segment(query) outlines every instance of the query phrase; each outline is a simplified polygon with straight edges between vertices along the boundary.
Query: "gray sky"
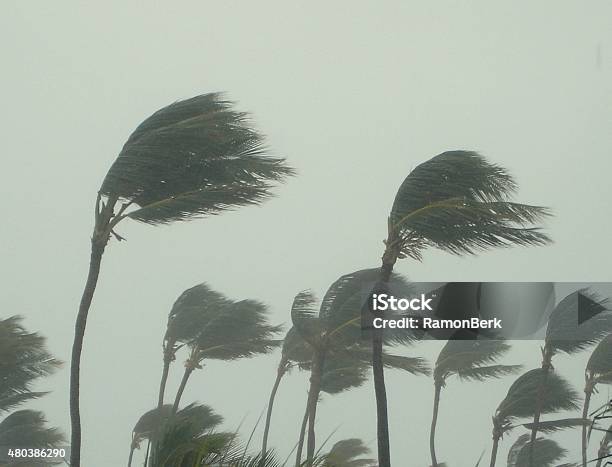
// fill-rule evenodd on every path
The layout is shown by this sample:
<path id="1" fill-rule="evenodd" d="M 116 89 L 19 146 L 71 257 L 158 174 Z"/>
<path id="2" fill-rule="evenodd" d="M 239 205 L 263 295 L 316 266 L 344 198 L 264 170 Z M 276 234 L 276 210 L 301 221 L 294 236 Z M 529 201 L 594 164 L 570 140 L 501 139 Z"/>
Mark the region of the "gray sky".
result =
<path id="1" fill-rule="evenodd" d="M 177 99 L 220 89 L 251 113 L 276 154 L 286 156 L 300 175 L 277 191 L 278 197 L 259 208 L 246 208 L 214 218 L 158 228 L 126 222 L 119 230 L 129 241 L 109 246 L 90 316 L 82 366 L 83 463 L 87 467 L 125 465 L 132 426 L 141 414 L 155 404 L 161 361 L 161 340 L 170 306 L 184 289 L 203 281 L 234 298 L 256 298 L 269 304 L 274 322 L 289 323 L 288 309 L 294 293 L 309 287 L 321 294 L 340 274 L 378 265 L 388 212 L 398 186 L 413 166 L 447 149 L 472 149 L 509 168 L 520 183 L 519 200 L 551 206 L 556 214 L 547 226 L 556 243 L 548 248 L 497 251 L 466 259 L 430 251 L 421 263 L 405 260 L 396 269 L 414 280 L 535 280 L 610 281 L 610 148 L 612 144 L 612 38 L 610 2 L 426 2 L 398 1 L 376 2 L 172 2 L 157 6 L 140 2 L 3 2 L 0 19 L 2 162 L 2 315 L 23 314 L 28 328 L 45 334 L 52 352 L 68 363 L 75 314 L 86 274 L 95 195 L 101 181 L 131 130 L 150 113 Z M 208 403 L 227 419 L 224 426 L 232 431 L 246 415 L 242 431 L 247 436 L 267 401 L 278 358 L 276 354 L 229 364 L 211 362 L 193 377 L 182 400 Z M 483 384 L 451 382 L 443 395 L 437 457 L 455 467 L 473 465 L 483 449 L 490 450 L 491 416 L 512 379 Z M 394 466 L 425 466 L 429 460 L 427 443 L 432 397 L 432 380 L 387 372 Z M 318 419 L 319 440 L 339 426 L 334 438 L 361 437 L 375 450 L 375 416 L 372 384 L 337 397 L 323 396 Z M 296 441 L 306 396 L 307 375 L 295 371 L 280 387 L 270 441 L 285 456 Z M 68 366 L 40 386 L 54 391 L 33 405 L 46 411 L 50 422 L 68 431 Z M 518 342 L 507 361 L 533 367 L 540 362 L 539 342 Z M 558 360 L 556 367 L 582 390 L 583 357 Z M 434 359 L 441 342 L 417 345 L 410 353 Z M 559 436 L 566 448 L 577 452 L 578 432 Z M 180 362 L 173 371 L 168 391 L 173 394 L 181 374 Z M 504 439 L 499 459 L 503 459 L 513 439 Z"/>

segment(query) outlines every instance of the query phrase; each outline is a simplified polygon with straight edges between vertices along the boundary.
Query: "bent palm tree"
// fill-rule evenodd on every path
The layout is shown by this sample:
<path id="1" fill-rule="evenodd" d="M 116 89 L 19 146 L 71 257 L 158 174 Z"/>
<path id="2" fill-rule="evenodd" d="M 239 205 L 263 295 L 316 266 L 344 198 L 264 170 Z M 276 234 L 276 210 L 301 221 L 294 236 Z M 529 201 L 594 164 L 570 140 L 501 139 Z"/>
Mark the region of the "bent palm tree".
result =
<path id="1" fill-rule="evenodd" d="M 421 261 L 423 249 L 433 247 L 458 255 L 471 254 L 490 248 L 517 245 L 543 245 L 549 242 L 549 238 L 533 225 L 549 215 L 546 208 L 515 203 L 508 201 L 517 187 L 512 177 L 501 167 L 490 163 L 477 153 L 469 151 L 450 151 L 441 154 L 417 166 L 406 178 L 397 192 L 388 220 L 388 230 L 380 273 L 382 284 L 388 282 L 396 261 L 406 257 Z M 378 459 L 380 467 L 390 467 L 390 453 L 386 393 L 382 355 L 382 331 L 375 331 L 372 335 L 372 354 L 377 412 Z"/>
<path id="2" fill-rule="evenodd" d="M 275 380 L 271 392 L 267 408 L 266 419 L 264 428 L 261 455 L 264 456 L 267 451 L 267 444 L 274 402 L 281 380 L 294 365 L 303 366 L 309 363 L 311 359 L 313 351 L 311 346 L 304 340 L 300 336 L 296 329 L 292 327 L 287 333 L 283 341 L 280 361 L 278 366 Z"/>
<path id="3" fill-rule="evenodd" d="M 610 334 L 599 343 L 592 353 L 587 363 L 585 373 L 585 386 L 584 390 L 585 394 L 582 416 L 583 420 L 589 418 L 589 407 L 592 395 L 596 390 L 597 384 L 612 384 L 612 334 Z M 587 466 L 587 453 L 588 439 L 587 426 L 582 426 L 582 461 L 583 467 Z"/>
<path id="4" fill-rule="evenodd" d="M 128 467 L 132 465 L 133 454 L 135 450 L 140 448 L 140 444 L 143 440 L 154 441 L 161 432 L 162 427 L 165 425 L 172 414 L 172 405 L 165 405 L 151 410 L 142 415 L 132 430 L 132 441 L 130 447 L 130 451 L 128 463 Z"/>
<path id="5" fill-rule="evenodd" d="M 446 385 L 447 379 L 456 374 L 461 380 L 474 381 L 483 381 L 489 378 L 498 378 L 518 371 L 522 367 L 518 365 L 504 365 L 492 364 L 495 362 L 510 350 L 510 346 L 506 342 L 487 340 L 450 340 L 445 344 L 438 357 L 433 372 L 435 393 L 434 394 L 433 413 L 430 434 L 430 450 L 432 461 L 432 467 L 438 466 L 435 448 L 435 436 L 441 391 Z"/>
<path id="6" fill-rule="evenodd" d="M 91 243 L 90 265 L 75 324 L 75 334 L 71 359 L 70 389 L 71 441 L 71 467 L 80 467 L 81 433 L 79 397 L 80 363 L 87 318 L 98 279 L 103 254 L 111 236 L 123 240 L 114 230 L 120 222 L 127 218 L 153 225 L 167 224 L 215 214 L 240 206 L 260 203 L 271 196 L 270 183 L 281 181 L 293 174 L 293 170 L 285 165 L 284 160 L 267 156 L 263 137 L 249 126 L 246 114 L 231 110 L 231 104 L 218 94 L 212 93 L 173 103 L 155 113 L 136 128 L 125 144 L 106 176 L 98 193 L 95 205 L 95 220 Z"/>
<path id="7" fill-rule="evenodd" d="M 230 361 L 242 358 L 268 353 L 281 343 L 273 337 L 280 331 L 280 326 L 273 326 L 267 323 L 267 307 L 262 303 L 252 300 L 245 300 L 234 302 L 228 300 L 228 304 L 223 305 L 216 301 L 214 306 L 206 307 L 197 336 L 188 345 L 191 354 L 185 362 L 185 371 L 175 398 L 173 408 L 174 413 L 178 410 L 181 398 L 187 383 L 194 370 L 202 367 L 202 362 L 206 359 Z"/>
<path id="8" fill-rule="evenodd" d="M 595 344 L 612 330 L 612 314 L 605 312 L 607 302 L 588 290 L 584 289 L 570 294 L 561 300 L 553 310 L 548 320 L 544 344 L 541 350 L 542 357 L 543 385 L 549 373 L 552 369 L 552 359 L 556 354 L 561 353 L 571 355 L 586 349 Z M 540 418 L 540 400 L 543 396 L 544 385 L 537 394 L 529 447 L 531 457 L 533 456 Z M 582 315 L 593 316 L 583 322 Z"/>
<path id="9" fill-rule="evenodd" d="M 579 397 L 577 392 L 571 388 L 567 381 L 553 371 L 547 374 L 541 367 L 529 371 L 520 376 L 510 387 L 506 396 L 499 405 L 493 418 L 493 446 L 491 454 L 490 467 L 495 466 L 499 442 L 504 435 L 516 427 L 516 422 L 521 419 L 531 418 L 535 412 L 541 387 L 544 388 L 539 406 L 542 414 L 547 414 L 565 410 L 574 410 L 578 408 Z M 572 421 L 562 420 L 549 422 L 546 429 L 551 431 L 580 424 Z"/>
<path id="10" fill-rule="evenodd" d="M 222 307 L 228 306 L 232 302 L 219 293 L 211 289 L 208 285 L 203 283 L 190 288 L 183 292 L 174 303 L 168 317 L 167 327 L 163 342 L 163 368 L 158 399 L 158 410 L 163 406 L 164 394 L 171 363 L 175 360 L 177 351 L 183 346 L 192 343 L 198 336 L 208 319 Z"/>
<path id="11" fill-rule="evenodd" d="M 351 438 L 336 442 L 328 453 L 321 456 L 322 463 L 322 467 L 366 467 L 372 465 L 374 459 L 362 458 L 361 456 L 369 454 L 370 449 L 366 447 L 361 439 Z"/>
<path id="12" fill-rule="evenodd" d="M 598 452 L 597 462 L 595 467 L 601 467 L 604 460 L 610 457 L 611 453 L 610 449 L 612 446 L 612 425 L 606 430 L 604 437 L 602 439 Z"/>
<path id="13" fill-rule="evenodd" d="M 366 361 L 371 365 L 371 352 L 366 349 L 362 340 L 361 329 L 362 312 L 369 296 L 376 285 L 379 273 L 378 269 L 365 269 L 342 276 L 329 287 L 317 312 L 316 307 L 316 299 L 311 292 L 303 292 L 297 295 L 292 306 L 292 323 L 300 334 L 313 348 L 311 372 L 307 406 L 308 422 L 307 465 L 311 466 L 314 460 L 315 448 L 315 422 L 317 402 L 321 388 L 321 383 L 326 361 L 329 356 L 347 358 L 355 362 Z M 397 356 L 388 356 L 388 360 L 385 364 L 392 367 L 401 368 L 414 374 L 427 374 L 429 370 L 423 359 Z M 393 275 L 389 279 L 388 287 L 397 297 L 408 296 L 412 290 L 407 282 L 401 276 Z M 388 344 L 409 343 L 417 339 L 416 335 L 405 332 L 389 332 L 385 337 Z"/>

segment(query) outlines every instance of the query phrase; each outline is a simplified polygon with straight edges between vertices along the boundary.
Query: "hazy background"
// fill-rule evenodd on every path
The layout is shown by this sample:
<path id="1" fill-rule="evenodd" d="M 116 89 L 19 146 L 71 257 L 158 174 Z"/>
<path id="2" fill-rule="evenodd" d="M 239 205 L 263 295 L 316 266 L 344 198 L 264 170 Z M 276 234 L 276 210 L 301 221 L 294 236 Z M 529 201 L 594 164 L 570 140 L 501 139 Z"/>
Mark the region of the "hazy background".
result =
<path id="1" fill-rule="evenodd" d="M 89 320 L 82 367 L 83 464 L 88 467 L 118 466 L 126 463 L 132 427 L 141 414 L 155 405 L 161 366 L 161 341 L 169 309 L 181 291 L 203 280 L 234 299 L 253 298 L 269 303 L 274 322 L 289 324 L 288 308 L 296 291 L 311 287 L 321 295 L 340 274 L 379 264 L 388 211 L 401 180 L 415 165 L 447 149 L 472 149 L 511 169 L 520 185 L 519 200 L 553 207 L 556 216 L 547 226 L 556 243 L 548 248 L 496 251 L 467 259 L 430 251 L 421 264 L 402 260 L 396 269 L 414 280 L 611 281 L 610 229 L 612 114 L 612 3 L 605 1 L 575 2 L 409 2 L 405 1 L 265 2 L 35 2 L 2 2 L 0 21 L 0 110 L 2 170 L 1 315 L 24 314 L 26 327 L 46 335 L 52 353 L 69 362 L 74 320 L 87 269 L 95 194 L 107 170 L 133 128 L 155 110 L 175 100 L 220 89 L 251 113 L 276 154 L 286 156 L 300 175 L 277 191 L 278 197 L 260 208 L 247 208 L 210 219 L 156 228 L 125 221 L 119 231 L 128 241 L 109 245 Z M 207 403 L 225 417 L 225 429 L 234 430 L 246 415 L 241 431 L 246 437 L 266 404 L 278 359 L 276 354 L 229 364 L 210 362 L 191 379 L 183 400 Z M 474 465 L 482 450 L 490 450 L 491 416 L 513 378 L 483 384 L 450 382 L 442 398 L 437 457 L 455 467 Z M 432 398 L 432 380 L 387 372 L 394 466 L 429 466 L 427 442 Z M 333 440 L 360 436 L 375 450 L 375 408 L 372 384 L 337 397 L 323 396 L 317 424 L 320 441 L 339 426 Z M 296 441 L 306 398 L 307 375 L 294 371 L 280 388 L 269 442 L 285 457 Z M 50 422 L 69 432 L 67 367 L 39 385 L 54 392 L 32 405 L 45 411 Z M 520 342 L 505 361 L 533 367 L 540 364 L 539 342 Z M 575 359 L 557 358 L 556 367 L 582 390 L 584 356 Z M 434 358 L 442 342 L 416 346 L 410 353 Z M 557 438 L 577 454 L 579 435 L 575 430 Z M 182 372 L 180 357 L 167 388 L 172 397 Z M 499 466 L 516 434 L 503 440 Z"/>

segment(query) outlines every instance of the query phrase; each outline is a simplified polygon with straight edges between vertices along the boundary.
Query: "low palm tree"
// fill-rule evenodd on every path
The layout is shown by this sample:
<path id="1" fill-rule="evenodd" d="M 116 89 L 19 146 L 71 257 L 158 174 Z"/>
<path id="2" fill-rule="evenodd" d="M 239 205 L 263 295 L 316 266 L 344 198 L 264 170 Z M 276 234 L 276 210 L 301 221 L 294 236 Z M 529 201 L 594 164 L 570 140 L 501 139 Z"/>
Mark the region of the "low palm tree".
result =
<path id="1" fill-rule="evenodd" d="M 128 462 L 128 467 L 131 467 L 133 458 L 134 451 L 140 448 L 140 445 L 143 440 L 147 440 L 148 442 L 155 441 L 161 432 L 162 427 L 165 425 L 172 414 L 172 405 L 166 405 L 151 410 L 142 415 L 132 430 L 132 440 L 130 446 L 130 452 Z"/>
<path id="2" fill-rule="evenodd" d="M 296 329 L 292 326 L 287 333 L 283 341 L 280 360 L 277 368 L 276 377 L 269 397 L 264 428 L 262 444 L 261 456 L 264 456 L 267 451 L 267 446 L 268 438 L 271 422 L 273 407 L 277 392 L 282 378 L 289 372 L 292 367 L 297 366 L 303 368 L 308 368 L 313 352 L 312 347 L 301 337 Z"/>
<path id="3" fill-rule="evenodd" d="M 589 409 L 591 398 L 598 384 L 612 384 L 612 333 L 600 341 L 593 351 L 587 363 L 585 373 L 585 389 L 584 387 L 585 396 L 583 406 L 582 418 L 585 419 L 589 418 Z M 583 467 L 587 467 L 588 430 L 586 425 L 582 427 L 582 461 Z"/>
<path id="4" fill-rule="evenodd" d="M 555 441 L 543 438 L 537 438 L 534 448 L 535 457 L 534 462 L 539 467 L 552 467 L 554 466 L 561 467 L 556 463 L 565 456 L 567 451 L 559 446 Z M 519 437 L 509 451 L 508 458 L 507 467 L 528 467 L 530 460 L 530 436 L 526 434 Z"/>
<path id="5" fill-rule="evenodd" d="M 366 361 L 370 363 L 371 352 L 362 339 L 361 325 L 362 315 L 367 308 L 367 302 L 378 281 L 379 270 L 375 269 L 365 269 L 342 276 L 330 286 L 317 310 L 317 301 L 311 291 L 302 292 L 296 296 L 292 309 L 292 319 L 293 325 L 304 339 L 312 346 L 313 350 L 307 408 L 308 421 L 307 465 L 312 465 L 315 452 L 315 427 L 316 410 L 326 359 L 333 354 L 343 355 L 354 361 Z M 401 368 L 414 374 L 427 374 L 429 370 L 423 359 L 388 355 L 386 365 Z M 386 289 L 393 291 L 393 295 L 397 297 L 409 296 L 413 289 L 400 275 L 391 275 Z M 386 344 L 391 345 L 401 343 L 406 344 L 418 339 L 417 335 L 402 330 L 397 332 L 391 331 L 385 335 Z"/>
<path id="6" fill-rule="evenodd" d="M 419 165 L 407 176 L 397 192 L 387 223 L 387 234 L 380 272 L 381 284 L 387 283 L 398 259 L 409 257 L 421 261 L 423 250 L 431 246 L 457 255 L 471 254 L 496 247 L 504 247 L 514 245 L 545 245 L 551 240 L 537 228 L 536 224 L 550 214 L 546 208 L 515 203 L 510 201 L 511 196 L 516 190 L 517 186 L 510 174 L 501 167 L 490 163 L 477 153 L 470 151 L 447 151 Z M 390 467 L 390 455 L 386 390 L 384 381 L 383 344 L 383 333 L 375 330 L 372 334 L 372 359 L 377 407 L 378 467 Z"/>
<path id="7" fill-rule="evenodd" d="M 499 442 L 503 436 L 521 424 L 519 420 L 532 418 L 538 404 L 538 394 L 542 394 L 539 405 L 542 414 L 548 414 L 560 411 L 575 410 L 579 407 L 579 395 L 569 384 L 566 380 L 553 371 L 547 373 L 541 367 L 529 371 L 520 376 L 510 387 L 506 396 L 499 405 L 493 418 L 493 445 L 491 454 L 490 467 L 495 467 Z M 552 431 L 566 427 L 575 426 L 581 422 L 564 420 L 558 421 L 549 421 L 545 427 L 541 423 L 540 428 Z M 543 386 L 544 390 L 540 391 Z"/>
<path id="8" fill-rule="evenodd" d="M 598 452 L 597 461 L 595 467 L 601 467 L 605 459 L 608 459 L 612 453 L 611 451 L 612 445 L 612 425 L 606 430 L 603 438 L 602 438 Z"/>
<path id="9" fill-rule="evenodd" d="M 158 399 L 158 410 L 163 406 L 164 396 L 171 363 L 175 360 L 177 351 L 185 345 L 193 343 L 212 314 L 231 303 L 226 297 L 210 288 L 207 284 L 203 283 L 194 286 L 186 290 L 180 295 L 171 308 L 163 341 L 163 368 Z"/>
<path id="10" fill-rule="evenodd" d="M 541 367 L 543 376 L 542 385 L 537 394 L 529 447 L 532 456 L 538 431 L 541 412 L 540 408 L 546 379 L 553 368 L 552 361 L 554 356 L 560 353 L 572 355 L 588 348 L 594 345 L 612 330 L 612 313 L 605 312 L 608 300 L 604 300 L 585 288 L 570 294 L 561 300 L 554 308 L 548 320 L 544 343 L 541 349 L 542 355 L 542 362 Z M 583 320 L 584 316 L 590 316 L 590 319 Z"/>
<path id="11" fill-rule="evenodd" d="M 267 319 L 267 308 L 264 304 L 254 300 L 244 300 L 233 302 L 228 299 L 228 303 L 224 305 L 206 307 L 202 321 L 196 337 L 188 345 L 190 354 L 185 363 L 184 373 L 174 401 L 173 411 L 177 412 L 183 392 L 190 377 L 194 370 L 202 368 L 203 360 L 216 360 L 231 361 L 268 353 L 282 343 L 274 337 L 280 331 L 281 327 L 268 324 Z"/>
<path id="12" fill-rule="evenodd" d="M 353 438 L 337 441 L 332 447 L 329 452 L 321 456 L 323 467 L 367 467 L 372 465 L 375 460 L 361 457 L 370 453 L 370 449 L 365 445 L 361 439 Z"/>
<path id="13" fill-rule="evenodd" d="M 75 333 L 71 358 L 70 389 L 71 441 L 71 467 L 80 467 L 81 441 L 81 428 L 79 402 L 80 363 L 87 318 L 98 280 L 103 254 L 110 238 L 123 239 L 116 231 L 118 224 L 128 218 L 154 226 L 222 213 L 229 209 L 251 204 L 259 204 L 271 196 L 270 185 L 294 174 L 282 159 L 268 156 L 263 136 L 251 127 L 246 114 L 232 110 L 232 104 L 215 92 L 176 102 L 156 112 L 137 127 L 128 139 L 103 181 L 96 197 L 89 269 L 75 324 Z"/>
<path id="14" fill-rule="evenodd" d="M 48 427 L 44 414 L 38 411 L 28 410 L 19 410 L 12 413 L 0 422 L 0 446 L 5 448 L 9 447 L 14 448 L 27 448 L 34 447 L 42 449 L 45 448 L 51 449 L 60 447 L 65 445 L 66 440 L 64 435 L 58 428 Z M 26 467 L 35 463 L 28 464 L 20 462 L 1 464 L 8 467 L 15 466 Z M 62 463 L 59 459 L 56 463 Z"/>
<path id="15" fill-rule="evenodd" d="M 482 382 L 490 378 L 497 378 L 517 372 L 522 367 L 518 365 L 501 365 L 495 363 L 510 350 L 510 345 L 503 341 L 483 340 L 450 340 L 445 345 L 438 356 L 433 372 L 434 386 L 434 394 L 433 411 L 430 435 L 430 450 L 432 461 L 432 467 L 438 467 L 435 446 L 435 438 L 441 392 L 446 385 L 447 379 L 454 375 L 458 376 L 461 380 Z"/>

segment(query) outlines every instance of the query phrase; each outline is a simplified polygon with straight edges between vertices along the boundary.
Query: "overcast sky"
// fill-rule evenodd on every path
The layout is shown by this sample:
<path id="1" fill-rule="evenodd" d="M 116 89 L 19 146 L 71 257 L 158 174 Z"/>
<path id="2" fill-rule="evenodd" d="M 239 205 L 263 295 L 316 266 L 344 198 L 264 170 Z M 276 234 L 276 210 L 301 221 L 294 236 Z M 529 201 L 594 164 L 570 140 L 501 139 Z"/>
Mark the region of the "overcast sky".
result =
<path id="1" fill-rule="evenodd" d="M 176 100 L 211 91 L 226 91 L 242 110 L 249 110 L 276 155 L 286 156 L 300 175 L 276 191 L 279 196 L 261 207 L 249 207 L 213 218 L 157 228 L 126 221 L 119 230 L 129 241 L 108 246 L 86 336 L 82 372 L 83 466 L 104 467 L 126 464 L 132 426 L 141 414 L 155 405 L 161 366 L 161 341 L 170 307 L 182 290 L 204 281 L 234 299 L 255 298 L 269 304 L 273 322 L 289 324 L 288 308 L 296 292 L 310 287 L 321 295 L 340 274 L 378 265 L 390 206 L 402 178 L 417 164 L 447 149 L 473 149 L 510 169 L 520 185 L 519 200 L 553 207 L 555 216 L 546 226 L 556 244 L 545 248 L 496 251 L 465 259 L 431 250 L 420 264 L 406 259 L 396 269 L 413 280 L 610 281 L 610 186 L 612 134 L 612 3 L 605 1 L 482 2 L 345 1 L 173 2 L 14 2 L 3 2 L 0 16 L 2 164 L 1 316 L 24 315 L 26 326 L 47 336 L 49 347 L 57 357 L 69 362 L 74 320 L 87 269 L 95 196 L 104 175 L 132 130 L 150 113 Z M 208 403 L 225 417 L 224 429 L 234 430 L 246 416 L 241 431 L 247 437 L 269 397 L 279 353 L 229 364 L 210 362 L 192 378 L 182 400 Z M 491 417 L 513 378 L 483 384 L 450 382 L 442 398 L 437 457 L 455 467 L 474 465 L 482 450 L 490 450 Z M 396 466 L 426 466 L 429 461 L 427 441 L 432 399 L 432 380 L 388 371 L 392 456 Z M 332 440 L 359 436 L 375 451 L 375 407 L 371 383 L 337 397 L 323 396 L 317 426 L 320 440 L 338 428 Z M 270 440 L 284 458 L 295 444 L 306 399 L 307 375 L 296 371 L 280 387 Z M 68 432 L 68 366 L 39 386 L 53 392 L 31 406 L 46 411 L 49 421 Z M 539 342 L 520 342 L 505 361 L 533 367 L 540 364 Z M 583 356 L 575 359 L 559 358 L 555 367 L 582 389 Z M 435 360 L 441 341 L 417 346 L 409 352 Z M 575 431 L 557 438 L 576 456 L 579 438 Z M 173 395 L 181 374 L 180 357 L 167 388 Z M 515 438 L 503 439 L 500 460 Z"/>

